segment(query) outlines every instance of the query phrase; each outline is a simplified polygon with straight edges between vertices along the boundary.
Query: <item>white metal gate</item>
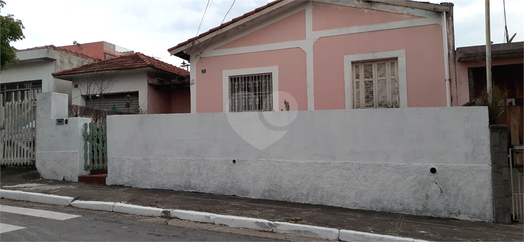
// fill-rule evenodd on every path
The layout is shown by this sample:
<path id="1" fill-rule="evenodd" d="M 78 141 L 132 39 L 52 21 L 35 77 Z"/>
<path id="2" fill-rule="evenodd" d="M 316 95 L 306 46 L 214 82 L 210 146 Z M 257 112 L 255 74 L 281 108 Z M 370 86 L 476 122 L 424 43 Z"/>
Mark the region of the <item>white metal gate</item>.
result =
<path id="1" fill-rule="evenodd" d="M 0 101 L 0 151 L 1 165 L 29 165 L 34 163 L 35 159 L 36 116 L 36 95 L 39 90 L 24 91 L 12 92 L 7 94 L 6 102 Z M 0 94 L 0 100 L 4 100 L 2 94 Z"/>

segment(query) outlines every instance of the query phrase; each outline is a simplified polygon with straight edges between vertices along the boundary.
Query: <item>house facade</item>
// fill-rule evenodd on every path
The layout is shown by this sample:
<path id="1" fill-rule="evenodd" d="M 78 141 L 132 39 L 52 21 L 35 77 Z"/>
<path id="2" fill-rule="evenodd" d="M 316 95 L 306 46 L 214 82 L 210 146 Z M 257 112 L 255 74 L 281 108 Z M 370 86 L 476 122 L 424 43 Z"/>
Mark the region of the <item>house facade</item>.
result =
<path id="1" fill-rule="evenodd" d="M 37 90 L 40 92 L 56 92 L 71 95 L 71 86 L 70 82 L 52 77 L 51 73 L 80 66 L 94 62 L 97 59 L 80 53 L 49 45 L 51 46 L 46 46 L 20 50 L 16 50 L 16 54 L 19 62 L 15 64 L 10 64 L 5 71 L 0 72 L 0 87 L 3 98 L 2 102 L 9 101 L 15 98 L 14 94 L 20 91 L 22 94 L 24 91 Z"/>
<path id="2" fill-rule="evenodd" d="M 514 146 L 520 146 L 524 144 L 523 100 L 524 94 L 523 82 L 524 78 L 524 42 L 518 42 L 514 43 L 504 43 L 492 45 L 492 86 L 498 88 L 503 92 L 507 92 L 507 96 L 504 103 L 500 103 L 506 107 L 504 112 L 497 121 L 498 124 L 504 124 L 508 126 L 510 135 L 510 144 Z M 452 96 L 454 101 L 453 105 L 473 105 L 476 99 L 482 95 L 485 90 L 487 85 L 486 78 L 486 48 L 484 44 L 480 46 L 472 46 L 457 48 L 456 52 L 457 62 L 457 95 Z M 522 157 L 521 153 L 518 157 Z"/>
<path id="3" fill-rule="evenodd" d="M 72 103 L 77 105 L 130 113 L 146 113 L 150 114 L 167 113 L 186 113 L 190 111 L 189 106 L 190 99 L 189 95 L 188 80 L 189 72 L 140 53 L 132 53 L 67 70 L 53 73 L 53 77 L 72 82 L 73 87 L 72 96 Z"/>
<path id="4" fill-rule="evenodd" d="M 191 113 L 299 110 L 326 110 L 370 108 L 434 107 L 451 106 L 450 84 L 454 81 L 454 59 L 453 53 L 454 47 L 452 4 L 436 4 L 402 1 L 381 0 L 371 1 L 354 0 L 348 1 L 299 1 L 277 0 L 169 49 L 170 53 L 189 61 L 191 65 Z"/>

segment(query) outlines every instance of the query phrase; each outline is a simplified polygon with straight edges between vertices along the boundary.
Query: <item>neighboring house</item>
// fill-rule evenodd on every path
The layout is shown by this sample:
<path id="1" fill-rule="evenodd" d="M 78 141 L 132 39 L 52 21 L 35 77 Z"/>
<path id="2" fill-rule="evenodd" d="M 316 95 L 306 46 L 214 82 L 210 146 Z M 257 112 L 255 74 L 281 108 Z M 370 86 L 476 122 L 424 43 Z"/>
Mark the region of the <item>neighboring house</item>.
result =
<path id="1" fill-rule="evenodd" d="M 51 73 L 80 66 L 96 61 L 95 58 L 76 52 L 50 45 L 46 46 L 20 50 L 16 50 L 16 55 L 20 62 L 8 65 L 6 70 L 0 71 L 0 91 L 3 95 L 3 102 L 8 100 L 11 101 L 13 97 L 17 98 L 15 93 L 33 90 L 37 90 L 43 92 L 54 92 L 63 93 L 71 95 L 71 86 L 70 82 L 54 78 Z"/>
<path id="2" fill-rule="evenodd" d="M 511 43 L 497 44 L 492 45 L 492 69 L 493 85 L 509 91 L 508 102 L 513 104 L 522 106 L 523 102 L 523 76 L 524 70 L 523 66 L 524 60 L 524 42 Z M 457 48 L 456 52 L 457 62 L 456 70 L 458 83 L 457 95 L 452 98 L 457 101 L 453 105 L 463 105 L 477 98 L 486 87 L 486 45 L 473 46 Z"/>
<path id="3" fill-rule="evenodd" d="M 506 105 L 505 112 L 496 122 L 500 124 L 507 124 L 510 130 L 510 139 L 512 145 L 520 145 L 524 144 L 523 139 L 523 106 L 524 88 L 523 84 L 524 76 L 524 42 L 497 44 L 492 45 L 492 86 L 500 88 L 503 91 L 508 91 L 508 96 L 505 103 L 500 105 Z M 457 100 L 452 105 L 469 105 L 485 91 L 487 85 L 486 78 L 486 48 L 483 44 L 482 46 L 474 46 L 457 48 L 456 52 L 457 62 L 457 95 L 453 96 L 453 100 Z"/>
<path id="4" fill-rule="evenodd" d="M 303 1 L 277 0 L 175 46 L 167 50 L 172 54 L 189 61 L 191 65 L 191 113 L 284 110 L 326 110 L 366 108 L 432 107 L 447 106 L 451 104 L 450 84 L 454 82 L 454 58 L 453 3 L 436 4 L 393 0 Z"/>
<path id="5" fill-rule="evenodd" d="M 189 82 L 189 72 L 151 57 L 138 53 L 133 53 L 85 65 L 80 67 L 53 73 L 55 78 L 71 81 L 73 85 L 72 95 L 73 99 L 73 104 L 101 109 L 129 112 L 140 112 L 152 114 L 161 113 L 186 113 L 190 111 Z"/>
<path id="6" fill-rule="evenodd" d="M 133 51 L 127 49 L 104 41 L 88 43 L 83 43 L 83 44 L 75 42 L 75 44 L 67 46 L 63 46 L 59 47 L 65 49 L 77 52 L 99 59 L 103 60 L 108 59 L 122 55 L 127 54 L 133 53 Z"/>

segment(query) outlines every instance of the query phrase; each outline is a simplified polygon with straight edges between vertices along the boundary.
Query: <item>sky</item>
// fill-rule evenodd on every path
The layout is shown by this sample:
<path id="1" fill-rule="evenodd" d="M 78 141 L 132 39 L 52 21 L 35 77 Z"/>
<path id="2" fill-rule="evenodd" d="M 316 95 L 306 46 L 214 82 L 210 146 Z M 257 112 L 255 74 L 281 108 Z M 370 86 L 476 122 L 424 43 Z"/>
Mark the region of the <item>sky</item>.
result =
<path id="1" fill-rule="evenodd" d="M 182 60 L 169 54 L 167 49 L 195 36 L 202 18 L 208 0 L 49 0 L 5 0 L 6 5 L 1 11 L 1 15 L 12 14 L 23 22 L 25 39 L 11 44 L 16 48 L 21 49 L 47 45 L 63 46 L 72 45 L 74 41 L 81 43 L 104 41 L 138 52 L 154 57 L 174 65 L 180 66 Z M 455 35 L 457 47 L 485 44 L 485 0 L 446 0 L 454 3 L 455 19 Z M 524 41 L 524 0 L 506 0 L 506 14 L 509 35 L 517 34 L 513 42 Z M 234 0 L 211 0 L 207 12 L 198 33 L 202 33 L 220 24 Z M 491 38 L 494 43 L 504 43 L 504 17 L 503 0 L 491 0 Z M 225 21 L 230 20 L 256 8 L 266 4 L 272 0 L 237 0 L 233 6 Z M 426 0 L 437 4 L 441 1 Z"/>

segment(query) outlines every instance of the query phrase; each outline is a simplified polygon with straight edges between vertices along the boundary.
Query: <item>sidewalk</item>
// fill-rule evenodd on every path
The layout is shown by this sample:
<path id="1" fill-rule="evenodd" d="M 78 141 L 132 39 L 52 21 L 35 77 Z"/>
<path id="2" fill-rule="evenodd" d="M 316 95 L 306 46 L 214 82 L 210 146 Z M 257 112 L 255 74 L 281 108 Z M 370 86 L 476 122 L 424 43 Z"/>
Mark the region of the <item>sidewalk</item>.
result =
<path id="1" fill-rule="evenodd" d="M 251 199 L 227 196 L 154 189 L 142 189 L 118 186 L 106 186 L 40 179 L 38 173 L 32 169 L 9 168 L 2 167 L 1 178 L 1 189 L 14 190 L 75 197 L 77 200 L 117 202 L 168 209 L 179 209 L 264 219 L 272 221 L 277 221 L 359 231 L 364 232 L 434 241 L 524 241 L 524 235 L 523 224 L 504 225 L 481 222 L 471 222 L 452 219 L 443 219 L 370 211 L 355 210 L 342 208 L 255 199 Z"/>

